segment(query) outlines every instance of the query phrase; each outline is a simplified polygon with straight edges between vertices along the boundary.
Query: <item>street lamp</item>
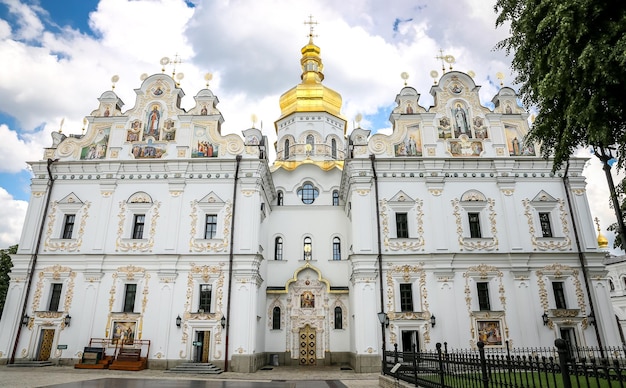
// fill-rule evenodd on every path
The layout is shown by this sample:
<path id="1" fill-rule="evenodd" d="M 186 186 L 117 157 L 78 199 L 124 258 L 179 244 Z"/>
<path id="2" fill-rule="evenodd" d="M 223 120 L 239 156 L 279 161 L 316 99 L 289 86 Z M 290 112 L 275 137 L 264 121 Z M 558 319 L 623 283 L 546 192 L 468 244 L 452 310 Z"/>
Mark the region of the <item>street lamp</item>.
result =
<path id="1" fill-rule="evenodd" d="M 431 327 L 433 327 L 434 328 L 436 324 L 436 319 L 435 315 L 431 315 L 430 319 Z"/>
<path id="2" fill-rule="evenodd" d="M 549 318 L 546 312 L 544 310 L 544 312 L 541 317 L 543 322 L 543 325 L 546 326 L 549 322 Z"/>

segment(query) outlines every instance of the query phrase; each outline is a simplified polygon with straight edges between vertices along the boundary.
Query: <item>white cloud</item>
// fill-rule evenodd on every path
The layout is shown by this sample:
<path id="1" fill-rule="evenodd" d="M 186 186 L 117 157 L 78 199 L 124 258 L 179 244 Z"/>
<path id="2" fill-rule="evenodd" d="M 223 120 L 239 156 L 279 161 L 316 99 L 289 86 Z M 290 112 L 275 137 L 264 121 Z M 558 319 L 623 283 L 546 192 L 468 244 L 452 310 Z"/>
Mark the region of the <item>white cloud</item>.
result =
<path id="1" fill-rule="evenodd" d="M 14 200 L 12 196 L 7 191 L 0 187 L 0 219 L 2 219 L 2 223 L 0 223 L 0 249 L 6 248 L 17 243 L 19 240 L 27 209 L 28 203 L 25 201 Z"/>
<path id="2" fill-rule="evenodd" d="M 420 103 L 427 108 L 433 103 L 429 91 L 434 81 L 428 74 L 434 69 L 441 73 L 439 50 L 455 56 L 454 68 L 463 71 L 474 70 L 482 101 L 487 104 L 498 90 L 497 71 L 506 74 L 505 85 L 511 85 L 510 60 L 502 51 L 493 51 L 495 44 L 507 36 L 507 27 L 495 29 L 495 14 L 491 5 L 479 0 L 446 0 L 437 2 L 406 0 L 387 2 L 372 0 L 316 0 L 303 3 L 290 0 L 246 1 L 240 0 L 204 1 L 191 8 L 182 0 L 101 0 L 96 10 L 90 13 L 89 23 L 96 37 L 62 26 L 46 32 L 41 18 L 48 15 L 39 6 L 23 4 L 17 0 L 2 0 L 18 18 L 13 27 L 0 19 L 0 54 L 9 59 L 0 75 L 0 111 L 16 118 L 19 129 L 0 124 L 0 171 L 13 172 L 26 167 L 25 160 L 41 159 L 44 147 L 51 145 L 50 132 L 58 129 L 61 119 L 65 119 L 63 133 L 81 133 L 83 118 L 98 106 L 97 98 L 111 87 L 110 79 L 115 73 L 121 77 L 114 90 L 126 104 L 122 110 L 131 109 L 135 103 L 134 89 L 140 87 L 140 74 L 160 72 L 159 58 L 178 54 L 183 63 L 176 64 L 176 71 L 186 73 L 181 85 L 187 94 L 182 101 L 183 109 L 194 106 L 193 96 L 204 86 L 203 74 L 208 72 L 215 74 L 210 87 L 220 100 L 218 107 L 225 117 L 223 133 L 239 133 L 252 125 L 250 114 L 257 114 L 272 145 L 276 137 L 273 123 L 280 115 L 278 100 L 280 95 L 300 81 L 300 48 L 307 43 L 309 27 L 303 23 L 311 14 L 317 22 L 315 42 L 321 49 L 327 86 L 339 92 L 343 98 L 343 114 L 351 127 L 357 113 L 369 115 L 388 111 L 403 85 L 400 73 L 406 71 L 410 74 L 409 82 L 421 95 Z M 608 198 L 599 188 L 605 187 L 591 163 L 588 190 L 593 216 L 599 216 L 603 230 L 611 222 Z M 391 129 L 368 126 L 372 120 L 360 123 L 372 132 Z M 10 198 L 0 197 L 0 205 L 7 201 L 7 209 L 15 205 Z"/>

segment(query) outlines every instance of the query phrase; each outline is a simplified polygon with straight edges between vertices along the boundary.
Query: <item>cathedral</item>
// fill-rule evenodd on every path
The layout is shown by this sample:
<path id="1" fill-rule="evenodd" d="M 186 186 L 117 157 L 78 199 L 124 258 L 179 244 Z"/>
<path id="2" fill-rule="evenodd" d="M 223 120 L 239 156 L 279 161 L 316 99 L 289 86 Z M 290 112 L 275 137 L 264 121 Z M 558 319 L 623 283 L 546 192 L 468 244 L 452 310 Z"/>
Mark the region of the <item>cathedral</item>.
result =
<path id="1" fill-rule="evenodd" d="M 187 362 L 210 362 L 228 371 L 253 372 L 268 364 L 309 366 L 342 365 L 360 372 L 380 372 L 382 350 L 431 351 L 439 341 L 452 349 L 475 349 L 481 340 L 489 348 L 551 347 L 561 337 L 574 347 L 621 344 L 609 296 L 610 286 L 593 225 L 582 172 L 586 159 L 574 158 L 560 170 L 552 171 L 552 162 L 539 157 L 537 145 L 525 142 L 530 120 L 513 89 L 503 86 L 492 99 L 493 109 L 482 105 L 472 75 L 452 70 L 437 76 L 430 90 L 435 104 L 424 108 L 417 90 L 405 84 L 398 92 L 390 117 L 392 133 L 374 133 L 358 125 L 349 132 L 340 94 L 324 84 L 322 55 L 311 37 L 301 51 L 301 81 L 279 98 L 281 114 L 274 123 L 277 139 L 272 146 L 263 131 L 254 127 L 223 136 L 218 99 L 208 87 L 194 95 L 195 105 L 187 111 L 179 105 L 185 94 L 173 75 L 161 73 L 143 77 L 133 106 L 128 110 L 113 90 L 102 93 L 96 108 L 85 117 L 85 135 L 66 136 L 56 131 L 41 160 L 29 162 L 33 172 L 29 204 L 0 325 L 0 364 L 37 359 L 65 365 L 82 361 L 86 347 L 100 346 L 111 356 L 123 348 L 139 349 L 149 368 L 168 369 Z M 271 145 L 275 150 L 275 160 L 268 159 Z"/>

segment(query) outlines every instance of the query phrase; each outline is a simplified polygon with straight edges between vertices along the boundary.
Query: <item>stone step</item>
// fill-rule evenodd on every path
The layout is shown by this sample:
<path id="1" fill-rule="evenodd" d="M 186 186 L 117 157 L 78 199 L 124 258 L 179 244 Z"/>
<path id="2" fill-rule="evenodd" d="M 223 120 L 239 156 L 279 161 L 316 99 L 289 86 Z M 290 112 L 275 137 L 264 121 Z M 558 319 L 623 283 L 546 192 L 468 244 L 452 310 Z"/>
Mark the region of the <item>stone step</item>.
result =
<path id="1" fill-rule="evenodd" d="M 223 372 L 221 369 L 210 363 L 184 363 L 166 371 L 166 373 L 175 373 L 198 374 L 220 374 Z"/>
<path id="2" fill-rule="evenodd" d="M 7 367 L 38 367 L 53 366 L 52 362 L 48 361 L 43 361 L 21 360 L 17 360 L 12 364 L 8 364 Z"/>

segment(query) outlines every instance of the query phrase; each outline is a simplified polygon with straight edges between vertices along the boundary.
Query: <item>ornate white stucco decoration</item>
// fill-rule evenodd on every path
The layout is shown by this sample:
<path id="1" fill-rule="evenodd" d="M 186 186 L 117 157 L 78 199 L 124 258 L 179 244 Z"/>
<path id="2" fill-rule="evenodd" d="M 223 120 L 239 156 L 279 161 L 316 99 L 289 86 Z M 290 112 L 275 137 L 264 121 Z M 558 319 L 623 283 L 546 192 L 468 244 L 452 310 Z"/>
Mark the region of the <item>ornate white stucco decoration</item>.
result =
<path id="1" fill-rule="evenodd" d="M 380 207 L 380 216 L 382 225 L 383 243 L 386 250 L 396 251 L 401 250 L 405 251 L 409 250 L 413 251 L 420 250 L 424 250 L 425 242 L 423 235 L 424 231 L 423 226 L 423 218 L 424 214 L 422 208 L 423 200 L 419 199 L 414 200 L 410 198 L 399 197 L 398 202 L 405 202 L 409 205 L 411 210 L 414 210 L 417 229 L 417 237 L 405 239 L 397 239 L 393 237 L 390 237 L 389 214 L 393 213 L 388 200 L 384 199 L 379 201 Z"/>
<path id="2" fill-rule="evenodd" d="M 570 318 L 579 318 L 575 321 L 580 321 L 582 328 L 585 329 L 588 327 L 588 318 L 586 315 L 586 304 L 581 282 L 579 277 L 580 273 L 578 269 L 574 269 L 568 266 L 558 263 L 554 263 L 536 271 L 541 306 L 546 313 L 550 312 L 548 320 L 548 325 L 552 330 L 554 327 L 554 319 L 564 318 L 572 323 L 575 322 Z M 578 305 L 578 309 L 557 309 L 549 310 L 548 294 L 546 287 L 546 283 L 549 279 L 560 280 L 571 280 L 574 286 Z"/>

